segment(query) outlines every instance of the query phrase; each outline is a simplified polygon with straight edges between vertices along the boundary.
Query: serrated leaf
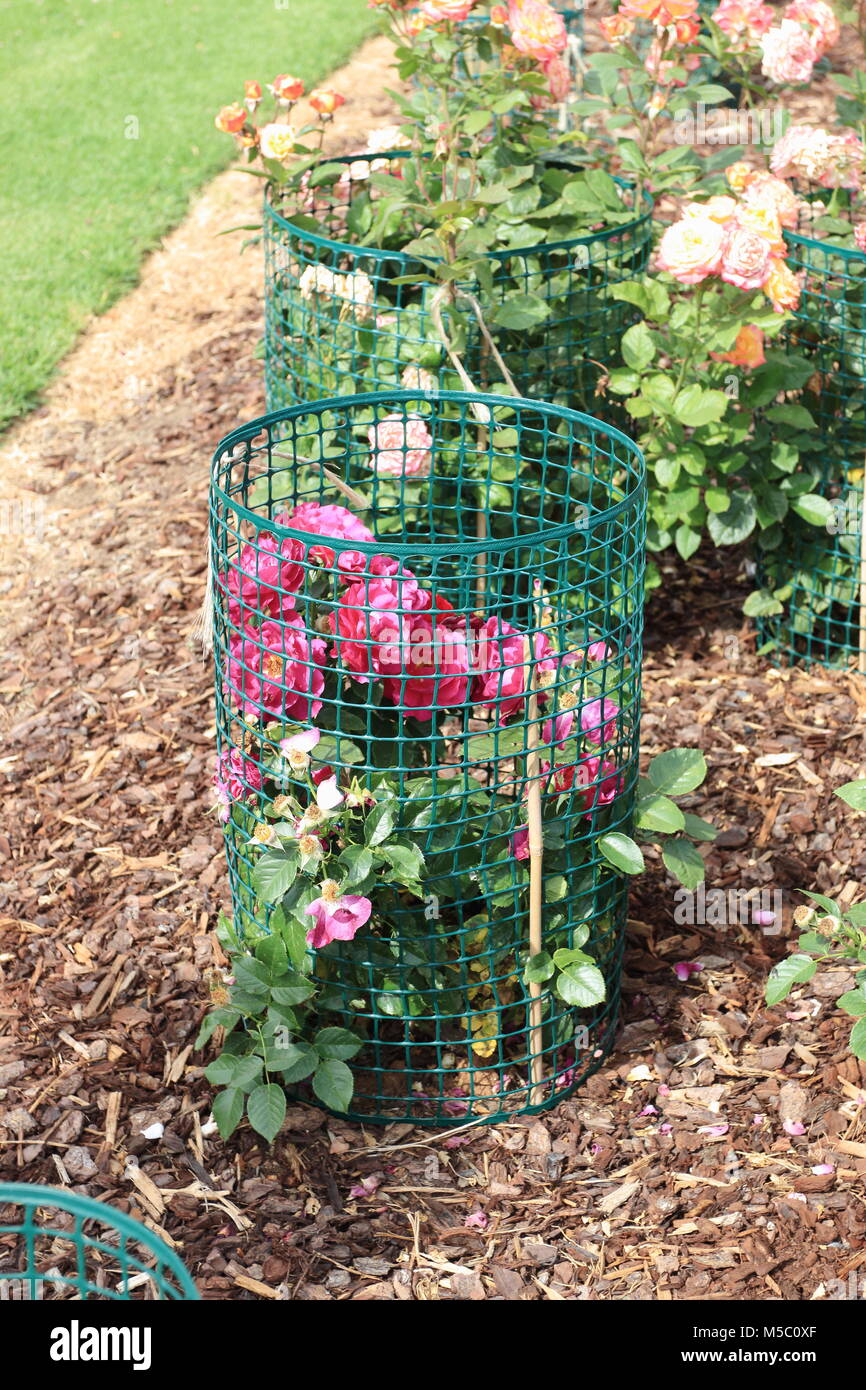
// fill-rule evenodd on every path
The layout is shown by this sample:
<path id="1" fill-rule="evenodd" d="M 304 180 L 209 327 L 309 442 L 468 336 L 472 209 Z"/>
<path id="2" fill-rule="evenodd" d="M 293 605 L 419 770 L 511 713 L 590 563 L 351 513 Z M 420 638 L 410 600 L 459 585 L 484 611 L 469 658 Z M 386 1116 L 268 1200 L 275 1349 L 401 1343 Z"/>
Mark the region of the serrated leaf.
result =
<path id="1" fill-rule="evenodd" d="M 557 976 L 555 984 L 556 991 L 565 1002 L 573 1007 L 586 1008 L 604 1001 L 606 994 L 606 987 L 604 977 L 596 965 L 589 964 L 570 965 Z"/>
<path id="2" fill-rule="evenodd" d="M 286 1115 L 286 1097 L 283 1088 L 277 1084 L 272 1082 L 259 1085 L 250 1094 L 247 1100 L 247 1114 L 250 1126 L 269 1143 L 273 1142 L 282 1125 Z"/>
<path id="3" fill-rule="evenodd" d="M 338 1027 L 329 1027 L 318 1030 L 313 1040 L 313 1046 L 320 1057 L 324 1059 L 333 1058 L 344 1060 L 355 1056 L 362 1046 L 364 1042 L 353 1033 L 346 1029 Z"/>
<path id="4" fill-rule="evenodd" d="M 859 1059 L 866 1059 L 866 1018 L 862 1018 L 857 1021 L 852 1029 L 850 1037 L 850 1047 L 855 1056 Z"/>
<path id="5" fill-rule="evenodd" d="M 339 1112 L 345 1112 L 348 1108 L 353 1094 L 354 1084 L 352 1073 L 343 1061 L 336 1059 L 328 1059 L 321 1062 L 313 1075 L 312 1088 L 317 1097 L 326 1107 Z"/>
<path id="6" fill-rule="evenodd" d="M 670 833 L 675 833 L 685 828 L 684 814 L 674 801 L 663 795 L 654 792 L 643 797 L 637 802 L 635 814 L 635 824 L 641 829 Z"/>
<path id="7" fill-rule="evenodd" d="M 845 801 L 849 806 L 859 811 L 866 811 L 866 779 L 859 779 L 844 784 L 835 790 L 835 794 Z"/>
<path id="8" fill-rule="evenodd" d="M 526 983 L 544 983 L 553 975 L 555 968 L 548 952 L 542 951 L 528 959 L 524 973 L 524 979 Z"/>
<path id="9" fill-rule="evenodd" d="M 775 1005 L 785 999 L 794 985 L 808 982 L 816 972 L 817 964 L 810 956 L 794 954 L 774 966 L 768 979 L 765 991 L 765 998 L 768 1005 Z"/>
<path id="10" fill-rule="evenodd" d="M 705 865 L 702 857 L 691 841 L 682 837 L 671 837 L 664 842 L 662 853 L 663 861 L 670 874 L 689 891 L 694 890 L 705 879 Z"/>
<path id="11" fill-rule="evenodd" d="M 692 791 L 702 784 L 707 772 L 707 766 L 704 756 L 699 750 L 682 747 L 668 750 L 654 757 L 649 763 L 647 777 L 655 791 L 665 796 L 678 796 Z"/>
<path id="12" fill-rule="evenodd" d="M 243 1115 L 245 1099 L 243 1092 L 233 1088 L 229 1088 L 220 1092 L 215 1096 L 212 1107 L 212 1113 L 222 1139 L 227 1140 L 237 1127 Z"/>
<path id="13" fill-rule="evenodd" d="M 621 871 L 630 875 L 641 874 L 645 869 L 645 863 L 641 849 L 632 838 L 620 832 L 609 832 L 600 838 L 598 848 L 607 861 Z"/>

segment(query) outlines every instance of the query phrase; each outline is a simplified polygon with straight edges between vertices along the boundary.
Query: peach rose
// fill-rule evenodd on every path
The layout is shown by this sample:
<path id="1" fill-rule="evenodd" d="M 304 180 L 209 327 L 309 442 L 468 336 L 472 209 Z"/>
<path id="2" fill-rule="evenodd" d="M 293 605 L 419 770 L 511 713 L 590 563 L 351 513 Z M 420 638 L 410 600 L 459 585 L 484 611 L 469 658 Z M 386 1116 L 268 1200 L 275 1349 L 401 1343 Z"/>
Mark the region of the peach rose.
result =
<path id="1" fill-rule="evenodd" d="M 244 93 L 246 101 L 256 103 L 262 98 L 262 89 L 260 83 L 254 80 L 247 80 L 244 84 Z"/>
<path id="2" fill-rule="evenodd" d="M 243 126 L 247 118 L 246 108 L 241 103 L 234 103 L 222 108 L 215 118 L 214 123 L 217 129 L 224 133 L 237 133 Z"/>
<path id="3" fill-rule="evenodd" d="M 749 290 L 762 287 L 767 279 L 772 252 L 772 244 L 765 236 L 751 228 L 734 224 L 728 231 L 725 238 L 721 262 L 720 275 L 723 281 L 743 290 Z"/>
<path id="4" fill-rule="evenodd" d="M 611 46 L 617 46 L 632 34 L 635 28 L 634 21 L 626 17 L 619 12 L 613 15 L 601 18 L 599 22 L 604 37 Z"/>
<path id="5" fill-rule="evenodd" d="M 567 45 L 567 33 L 562 15 L 544 0 L 509 0 L 508 13 L 512 44 L 519 52 L 540 62 L 545 62 L 559 55 Z"/>
<path id="6" fill-rule="evenodd" d="M 799 214 L 799 203 L 795 194 L 788 184 L 764 171 L 750 171 L 746 181 L 744 196 L 744 202 L 747 206 L 755 208 L 769 208 L 775 213 L 781 226 L 792 229 L 797 226 Z"/>
<path id="7" fill-rule="evenodd" d="M 782 258 L 774 257 L 770 261 L 769 270 L 763 288 L 771 303 L 774 310 L 778 313 L 796 309 L 800 299 L 800 282 Z"/>
<path id="8" fill-rule="evenodd" d="M 688 217 L 703 217 L 722 224 L 726 223 L 734 214 L 737 209 L 737 203 L 735 199 L 726 195 L 715 195 L 703 203 L 695 202 L 685 205 L 682 215 Z"/>
<path id="9" fill-rule="evenodd" d="M 733 365 L 753 369 L 765 363 L 764 345 L 764 334 L 756 325 L 744 325 L 739 331 L 733 350 L 719 354 L 711 353 L 716 360 L 729 362 Z"/>
<path id="10" fill-rule="evenodd" d="M 726 168 L 725 172 L 727 181 L 732 190 L 739 193 L 745 189 L 749 175 L 754 172 L 746 162 L 741 160 L 734 163 Z"/>
<path id="11" fill-rule="evenodd" d="M 271 85 L 274 95 L 281 101 L 289 103 L 294 102 L 302 96 L 304 91 L 304 84 L 302 80 L 291 75 L 281 74 L 276 77 Z"/>
<path id="12" fill-rule="evenodd" d="M 722 225 L 708 217 L 694 216 L 685 217 L 668 227 L 661 239 L 657 260 L 658 269 L 671 273 L 681 284 L 696 284 L 719 271 L 725 235 L 725 231 Z"/>
<path id="13" fill-rule="evenodd" d="M 755 232 L 769 243 L 771 255 L 785 256 L 785 245 L 782 238 L 780 221 L 774 208 L 766 205 L 751 205 L 744 203 L 738 210 L 733 224 L 738 228 Z"/>
<path id="14" fill-rule="evenodd" d="M 346 98 L 332 89 L 317 88 L 310 95 L 309 101 L 313 109 L 322 116 L 332 116 L 334 111 L 344 104 Z"/>

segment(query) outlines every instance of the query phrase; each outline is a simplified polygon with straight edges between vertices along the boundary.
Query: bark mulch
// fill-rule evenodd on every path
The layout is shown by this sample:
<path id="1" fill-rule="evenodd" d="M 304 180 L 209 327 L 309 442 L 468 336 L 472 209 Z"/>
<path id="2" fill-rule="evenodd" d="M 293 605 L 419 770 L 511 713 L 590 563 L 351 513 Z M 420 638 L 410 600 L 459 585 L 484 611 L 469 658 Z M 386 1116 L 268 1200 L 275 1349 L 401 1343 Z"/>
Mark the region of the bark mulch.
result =
<path id="1" fill-rule="evenodd" d="M 723 829 L 707 856 L 707 887 L 781 893 L 782 915 L 772 926 L 680 924 L 674 888 L 658 865 L 633 891 L 623 1026 L 616 1052 L 578 1095 L 549 1116 L 442 1134 L 352 1126 L 296 1104 L 270 1151 L 247 1129 L 225 1145 L 207 1124 L 212 1093 L 192 1046 L 220 953 L 212 929 L 227 897 L 219 828 L 209 812 L 213 730 L 209 674 L 187 644 L 204 581 L 207 456 L 221 433 L 263 410 L 260 364 L 252 358 L 261 325 L 258 251 L 239 258 L 216 231 L 249 218 L 255 195 L 237 173 L 213 184 L 146 269 L 141 286 L 87 333 L 43 408 L 12 433 L 0 458 L 0 494 L 19 503 L 22 524 L 0 553 L 0 602 L 5 620 L 0 698 L 0 1177 L 67 1186 L 133 1212 L 173 1243 L 209 1299 L 805 1299 L 829 1297 L 865 1276 L 866 1072 L 851 1056 L 833 1002 L 846 980 L 820 977 L 771 1010 L 761 1002 L 767 969 L 785 950 L 801 888 L 860 895 L 866 861 L 860 819 L 833 796 L 833 788 L 864 771 L 866 685 L 850 674 L 775 670 L 758 658 L 739 610 L 746 583 L 712 556 L 671 572 L 649 611 L 644 753 L 685 742 L 704 749 L 711 775 L 692 806 Z M 361 93 L 380 90 L 385 49 L 367 46 L 335 84 Z M 357 98 L 358 126 L 388 121 L 383 100 Z M 702 965 L 684 984 L 673 971 L 682 960 Z"/>

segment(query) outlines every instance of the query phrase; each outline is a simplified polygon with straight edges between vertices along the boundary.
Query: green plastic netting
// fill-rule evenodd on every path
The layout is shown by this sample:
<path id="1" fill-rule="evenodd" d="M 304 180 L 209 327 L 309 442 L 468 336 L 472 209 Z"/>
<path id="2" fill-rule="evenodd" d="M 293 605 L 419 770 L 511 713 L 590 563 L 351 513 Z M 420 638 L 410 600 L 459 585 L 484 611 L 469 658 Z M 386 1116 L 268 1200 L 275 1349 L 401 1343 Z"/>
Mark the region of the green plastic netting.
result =
<path id="1" fill-rule="evenodd" d="M 303 212 L 284 215 L 266 192 L 264 205 L 266 397 L 269 409 L 341 394 L 417 386 L 419 381 L 406 377 L 419 369 L 431 373 L 439 386 L 458 385 L 430 311 L 436 286 L 397 282 L 424 269 L 404 253 L 360 245 L 352 227 L 371 168 L 399 171 L 406 150 L 379 157 L 351 156 L 328 164 L 342 164 L 345 172 L 335 184 L 308 191 Z M 522 394 L 580 408 L 590 408 L 602 371 L 618 358 L 621 335 L 637 316 L 633 306 L 612 298 L 611 287 L 641 275 L 647 266 L 651 240 L 651 204 L 648 198 L 640 215 L 624 223 L 580 237 L 489 254 L 492 290 L 480 296 L 498 348 Z M 497 376 L 491 363 L 484 361 L 478 329 L 450 323 L 446 311 L 443 325 L 453 336 L 473 382 L 482 390 Z M 543 303 L 550 311 L 541 322 L 510 327 L 493 322 L 505 299 L 516 291 Z M 328 228 L 327 235 L 318 234 L 303 224 L 312 220 Z"/>
<path id="2" fill-rule="evenodd" d="M 800 400 L 812 415 L 824 446 L 820 459 L 820 476 L 813 488 L 829 502 L 826 528 L 809 525 L 790 514 L 782 526 L 779 547 L 760 556 L 759 573 L 762 584 L 774 593 L 782 611 L 762 617 L 758 623 L 761 648 L 779 660 L 845 666 L 860 648 L 859 564 L 863 475 L 866 447 L 866 253 L 788 231 L 789 265 L 803 279 L 800 305 L 782 335 L 791 352 L 808 360 L 815 369 Z"/>
<path id="3" fill-rule="evenodd" d="M 28 1184 L 0 1184 L 0 1301 L 61 1300 L 198 1300 L 198 1292 L 184 1265 L 164 1241 L 139 1222 L 101 1202 L 67 1190 Z"/>
<path id="4" fill-rule="evenodd" d="M 235 931 L 251 947 L 269 928 L 268 910 L 253 888 L 257 827 L 276 818 L 275 797 L 293 780 L 278 747 L 282 737 L 312 724 L 325 731 L 313 764 L 377 787 L 384 775 L 398 792 L 401 824 L 422 835 L 427 877 L 423 903 L 383 889 L 375 928 L 312 953 L 308 965 L 324 987 L 322 1022 L 359 1030 L 366 1042 L 355 1060 L 354 1118 L 438 1124 L 529 1109 L 528 993 L 525 982 L 529 869 L 518 848 L 526 813 L 527 688 L 537 678 L 544 721 L 544 948 L 551 951 L 583 942 L 606 976 L 607 1000 L 593 1010 L 570 1007 L 548 987 L 544 993 L 542 1110 L 575 1089 L 610 1048 L 616 1023 L 627 889 L 598 850 L 601 835 L 631 825 L 638 750 L 645 493 L 644 462 L 636 445 L 613 429 L 572 411 L 510 398 L 400 392 L 356 396 L 273 413 L 228 435 L 214 454 L 211 509 L 218 754 L 233 787 L 224 812 Z M 322 465 L 358 493 L 365 504 L 350 519 Z M 358 514 L 372 539 L 357 539 Z M 487 426 L 477 420 L 479 405 L 492 415 Z"/>

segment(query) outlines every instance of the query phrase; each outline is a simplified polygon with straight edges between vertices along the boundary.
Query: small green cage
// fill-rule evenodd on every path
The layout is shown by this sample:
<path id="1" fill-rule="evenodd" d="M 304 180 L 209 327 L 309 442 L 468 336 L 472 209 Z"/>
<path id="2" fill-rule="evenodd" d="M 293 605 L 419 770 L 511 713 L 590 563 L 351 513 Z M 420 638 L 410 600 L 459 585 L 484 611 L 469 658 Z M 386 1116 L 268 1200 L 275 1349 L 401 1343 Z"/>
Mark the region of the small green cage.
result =
<path id="1" fill-rule="evenodd" d="M 180 1259 L 163 1240 L 138 1221 L 100 1201 L 66 1190 L 27 1184 L 0 1184 L 0 1301 L 129 1300 L 193 1301 L 200 1297 L 194 1283 Z"/>
<path id="2" fill-rule="evenodd" d="M 405 282 L 427 270 L 405 253 L 363 245 L 353 239 L 353 224 L 373 169 L 398 173 L 410 153 L 400 149 L 382 156 L 350 156 L 328 163 L 343 165 L 343 175 L 329 187 L 309 187 L 299 212 L 282 211 L 271 188 L 264 199 L 266 396 L 269 409 L 368 390 L 413 389 L 424 384 L 423 373 L 439 386 L 459 385 L 435 325 L 432 304 L 437 286 Z M 613 297 L 612 287 L 640 276 L 648 264 L 651 241 L 651 201 L 646 195 L 639 213 L 622 223 L 587 235 L 489 253 L 491 285 L 488 293 L 471 286 L 482 299 L 498 347 L 520 393 L 559 404 L 590 408 L 602 373 L 618 356 L 622 333 L 637 318 L 634 307 Z M 534 326 L 513 329 L 495 325 L 496 311 L 515 290 L 547 303 L 550 316 Z M 455 341 L 472 381 L 484 391 L 496 370 L 485 360 L 478 330 L 457 325 Z M 325 235 L 308 229 L 311 223 L 328 228 Z M 623 198 L 633 196 L 623 184 Z"/>
<path id="3" fill-rule="evenodd" d="M 800 400 L 814 418 L 823 446 L 816 480 L 809 486 L 828 502 L 828 520 L 824 530 L 790 515 L 781 526 L 778 546 L 759 555 L 759 582 L 776 594 L 782 611 L 758 619 L 760 648 L 779 660 L 845 667 L 859 654 L 863 640 L 859 585 L 863 483 L 866 445 L 866 253 L 797 232 L 785 232 L 790 267 L 801 277 L 801 302 L 780 336 L 792 353 L 807 360 L 814 369 Z"/>
<path id="4" fill-rule="evenodd" d="M 376 393 L 292 407 L 239 428 L 219 445 L 212 464 L 211 517 L 218 759 L 225 785 L 225 838 L 236 935 L 252 950 L 273 921 L 252 883 L 260 830 L 278 815 L 277 793 L 294 783 L 278 747 L 287 733 L 312 725 L 326 731 L 313 768 L 373 787 L 385 776 L 397 790 L 401 823 L 421 835 L 427 875 L 423 903 L 383 891 L 376 928 L 310 953 L 309 968 L 322 987 L 322 1022 L 360 1031 L 365 1043 L 354 1063 L 353 1119 L 440 1125 L 550 1107 L 596 1069 L 614 1041 L 627 901 L 626 883 L 598 850 L 604 833 L 630 828 L 637 775 L 645 522 L 645 464 L 634 442 L 607 425 L 567 409 L 508 397 Z M 550 952 L 585 944 L 607 981 L 606 999 L 596 1008 L 571 1007 L 549 989 L 542 992 L 543 1031 L 531 1050 L 525 968 L 529 874 L 524 858 L 529 734 L 526 695 L 536 677 L 543 709 L 544 865 L 543 943 Z M 540 1057 L 544 1079 L 538 1091 L 529 1079 Z M 346 487 L 357 501 L 344 509 Z"/>

